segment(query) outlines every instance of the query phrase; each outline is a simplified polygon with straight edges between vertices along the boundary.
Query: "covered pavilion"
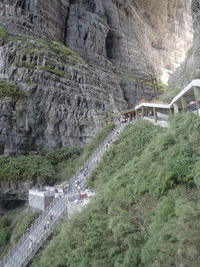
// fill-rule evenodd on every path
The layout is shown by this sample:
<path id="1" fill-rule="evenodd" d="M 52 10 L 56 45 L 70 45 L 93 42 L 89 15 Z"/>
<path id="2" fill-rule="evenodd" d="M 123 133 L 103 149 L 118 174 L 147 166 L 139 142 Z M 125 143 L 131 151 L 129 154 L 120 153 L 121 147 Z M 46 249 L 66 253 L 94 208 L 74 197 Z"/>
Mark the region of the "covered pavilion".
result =
<path id="1" fill-rule="evenodd" d="M 199 116 L 200 102 L 200 80 L 193 80 L 191 83 L 182 90 L 181 89 L 180 93 L 173 98 L 170 104 L 170 108 L 174 108 L 174 112 L 177 113 L 182 110 L 182 111 L 186 111 L 189 109 L 190 105 L 191 102 L 195 103 L 196 107 L 197 113 Z"/>
<path id="2" fill-rule="evenodd" d="M 143 99 L 132 109 L 122 112 L 121 114 L 126 116 L 130 116 L 131 113 L 133 118 L 138 118 L 153 115 L 155 123 L 157 123 L 158 119 L 165 120 L 167 119 L 170 114 L 181 112 L 179 111 L 185 112 L 188 110 L 197 111 L 197 115 L 199 115 L 200 109 L 200 79 L 195 79 L 197 80 L 194 80 L 189 84 L 174 97 L 170 103 L 166 103 L 161 101 L 156 100 L 150 101 Z M 192 109 L 191 108 L 192 104 L 196 108 Z"/>
<path id="3" fill-rule="evenodd" d="M 155 123 L 158 119 L 158 114 L 161 113 L 161 114 L 170 115 L 170 105 L 161 101 L 156 100 L 150 101 L 146 101 L 146 100 L 135 106 L 136 118 L 147 116 L 154 116 Z"/>

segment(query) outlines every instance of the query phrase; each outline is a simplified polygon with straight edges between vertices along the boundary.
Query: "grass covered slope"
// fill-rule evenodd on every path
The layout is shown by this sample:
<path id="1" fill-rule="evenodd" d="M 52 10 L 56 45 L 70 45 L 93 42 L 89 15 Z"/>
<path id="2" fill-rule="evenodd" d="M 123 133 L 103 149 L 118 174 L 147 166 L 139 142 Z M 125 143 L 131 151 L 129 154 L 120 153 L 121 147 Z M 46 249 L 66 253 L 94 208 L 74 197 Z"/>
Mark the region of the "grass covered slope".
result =
<path id="1" fill-rule="evenodd" d="M 199 195 L 200 175 L 200 119 L 192 114 L 173 116 L 170 128 L 164 130 L 151 125 L 145 121 L 139 121 L 128 127 L 106 154 L 91 178 L 89 183 L 94 187 L 97 193 L 95 197 L 85 210 L 68 221 L 64 221 L 51 240 L 37 256 L 32 264 L 33 267 L 58 266 L 83 267 L 92 266 L 122 266 L 200 266 L 200 261 L 198 257 L 200 246 L 200 199 Z"/>

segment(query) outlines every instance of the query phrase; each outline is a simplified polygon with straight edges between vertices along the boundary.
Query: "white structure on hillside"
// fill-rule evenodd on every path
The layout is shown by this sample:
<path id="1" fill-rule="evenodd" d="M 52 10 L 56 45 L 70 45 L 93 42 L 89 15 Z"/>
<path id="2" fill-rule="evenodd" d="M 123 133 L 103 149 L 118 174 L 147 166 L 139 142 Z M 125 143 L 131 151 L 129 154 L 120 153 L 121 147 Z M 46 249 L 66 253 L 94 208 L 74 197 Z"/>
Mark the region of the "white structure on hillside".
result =
<path id="1" fill-rule="evenodd" d="M 29 201 L 29 205 L 30 207 L 44 211 L 51 202 L 52 202 L 54 198 L 55 200 L 55 196 L 54 192 L 48 191 L 40 191 L 35 189 L 31 189 L 30 191 L 29 189 L 29 197 L 28 195 Z"/>

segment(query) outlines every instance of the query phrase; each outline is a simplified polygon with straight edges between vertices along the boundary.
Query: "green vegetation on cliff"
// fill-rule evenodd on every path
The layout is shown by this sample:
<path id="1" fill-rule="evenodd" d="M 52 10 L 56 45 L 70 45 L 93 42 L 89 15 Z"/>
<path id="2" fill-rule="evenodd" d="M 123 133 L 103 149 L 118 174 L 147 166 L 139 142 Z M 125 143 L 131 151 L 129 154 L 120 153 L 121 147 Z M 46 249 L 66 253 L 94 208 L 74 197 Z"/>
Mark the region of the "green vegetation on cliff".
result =
<path id="1" fill-rule="evenodd" d="M 21 155 L 14 157 L 4 157 L 0 158 L 0 182 L 7 183 L 11 182 L 11 181 L 15 183 L 19 182 L 30 181 L 34 184 L 53 184 L 62 180 L 69 180 L 72 176 L 81 166 L 85 162 L 95 149 L 105 138 L 113 128 L 115 124 L 107 124 L 102 130 L 98 132 L 91 142 L 84 147 L 84 149 L 78 147 L 68 148 L 61 148 L 54 151 L 47 152 L 41 151 L 35 152 L 29 155 Z"/>
<path id="2" fill-rule="evenodd" d="M 1 26 L 0 27 L 0 39 L 3 39 L 7 37 L 7 32 L 5 28 Z"/>
<path id="3" fill-rule="evenodd" d="M 60 42 L 46 38 L 41 38 L 22 34 L 17 36 L 13 36 L 8 34 L 5 28 L 0 26 L 0 41 L 6 42 L 11 44 L 15 43 L 16 50 L 16 54 L 19 58 L 17 62 L 15 62 L 16 67 L 19 68 L 32 69 L 32 71 L 42 71 L 53 74 L 66 79 L 70 79 L 67 71 L 69 67 L 72 68 L 86 68 L 86 64 L 85 64 L 83 59 L 79 57 L 79 55 L 70 49 Z"/>
<path id="4" fill-rule="evenodd" d="M 42 267 L 49 266 L 56 267 L 60 266 L 81 267 L 92 266 L 122 266 L 200 266 L 200 261 L 198 256 L 200 240 L 199 234 L 200 230 L 200 199 L 199 194 L 200 174 L 200 119 L 193 114 L 189 113 L 185 115 L 178 115 L 171 118 L 170 128 L 164 130 L 154 126 L 145 121 L 138 121 L 134 125 L 128 126 L 117 141 L 112 145 L 91 177 L 89 184 L 95 188 L 96 195 L 91 202 L 81 213 L 62 223 L 54 235 L 52 239 L 36 257 L 32 266 Z"/>
<path id="5" fill-rule="evenodd" d="M 73 51 L 68 48 L 63 44 L 57 41 L 52 40 L 43 38 L 36 38 L 24 35 L 21 35 L 17 37 L 9 36 L 11 37 L 7 38 L 7 42 L 11 41 L 12 42 L 16 42 L 17 52 L 23 60 L 16 63 L 17 68 L 25 68 L 38 70 L 42 70 L 56 75 L 62 77 L 66 78 L 66 74 L 65 67 L 76 65 L 84 65 L 83 60 Z M 38 60 L 38 58 L 44 58 L 44 60 Z M 1 35 L 0 38 L 1 40 Z"/>
<path id="6" fill-rule="evenodd" d="M 21 90 L 20 89 L 17 85 L 6 82 L 8 81 L 0 80 L 0 98 L 3 97 L 4 97 L 21 98 L 26 96 L 26 94 Z"/>
<path id="7" fill-rule="evenodd" d="M 43 157 L 39 155 L 31 155 L 25 156 L 21 155 L 23 156 L 11 157 L 4 157 L 0 158 L 0 181 L 6 181 L 4 182 L 11 181 L 15 182 L 26 181 L 31 181 L 34 183 L 42 183 L 40 184 L 56 182 L 55 181 L 55 171 L 53 166 L 48 160 Z"/>

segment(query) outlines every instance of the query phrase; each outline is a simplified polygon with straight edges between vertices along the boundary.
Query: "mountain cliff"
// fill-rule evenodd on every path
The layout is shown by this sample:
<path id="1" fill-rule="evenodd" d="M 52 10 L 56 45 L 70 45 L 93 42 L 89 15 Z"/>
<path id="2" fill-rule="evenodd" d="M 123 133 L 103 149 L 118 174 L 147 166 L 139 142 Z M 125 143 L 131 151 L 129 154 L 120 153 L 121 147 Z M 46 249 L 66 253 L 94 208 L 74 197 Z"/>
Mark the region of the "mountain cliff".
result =
<path id="1" fill-rule="evenodd" d="M 171 87 L 181 89 L 194 79 L 199 79 L 200 77 L 200 55 L 199 51 L 200 47 L 200 25 L 199 21 L 200 9 L 200 2 L 197 0 L 193 0 L 192 3 L 192 13 L 193 23 L 194 37 L 193 44 L 189 51 L 188 52 L 185 60 L 172 76 L 170 79 L 170 83 Z"/>
<path id="2" fill-rule="evenodd" d="M 191 43 L 192 38 L 190 8 L 190 1 L 171 0 L 151 1 L 115 0 L 117 1 L 77 0 L 44 1 L 40 0 L 0 0 L 0 23 L 2 27 L 0 31 L 0 77 L 4 93 L 0 103 L 0 154 L 9 155 L 20 153 L 25 153 L 39 146 L 46 149 L 84 144 L 102 127 L 103 123 L 115 119 L 119 111 L 128 107 L 142 97 L 142 93 L 137 91 L 136 78 L 148 74 L 153 73 L 160 79 L 166 80 L 171 72 L 179 65 Z M 12 88 L 24 93 L 23 97 L 6 95 L 5 88 Z M 154 95 L 149 90 L 148 95 Z"/>

